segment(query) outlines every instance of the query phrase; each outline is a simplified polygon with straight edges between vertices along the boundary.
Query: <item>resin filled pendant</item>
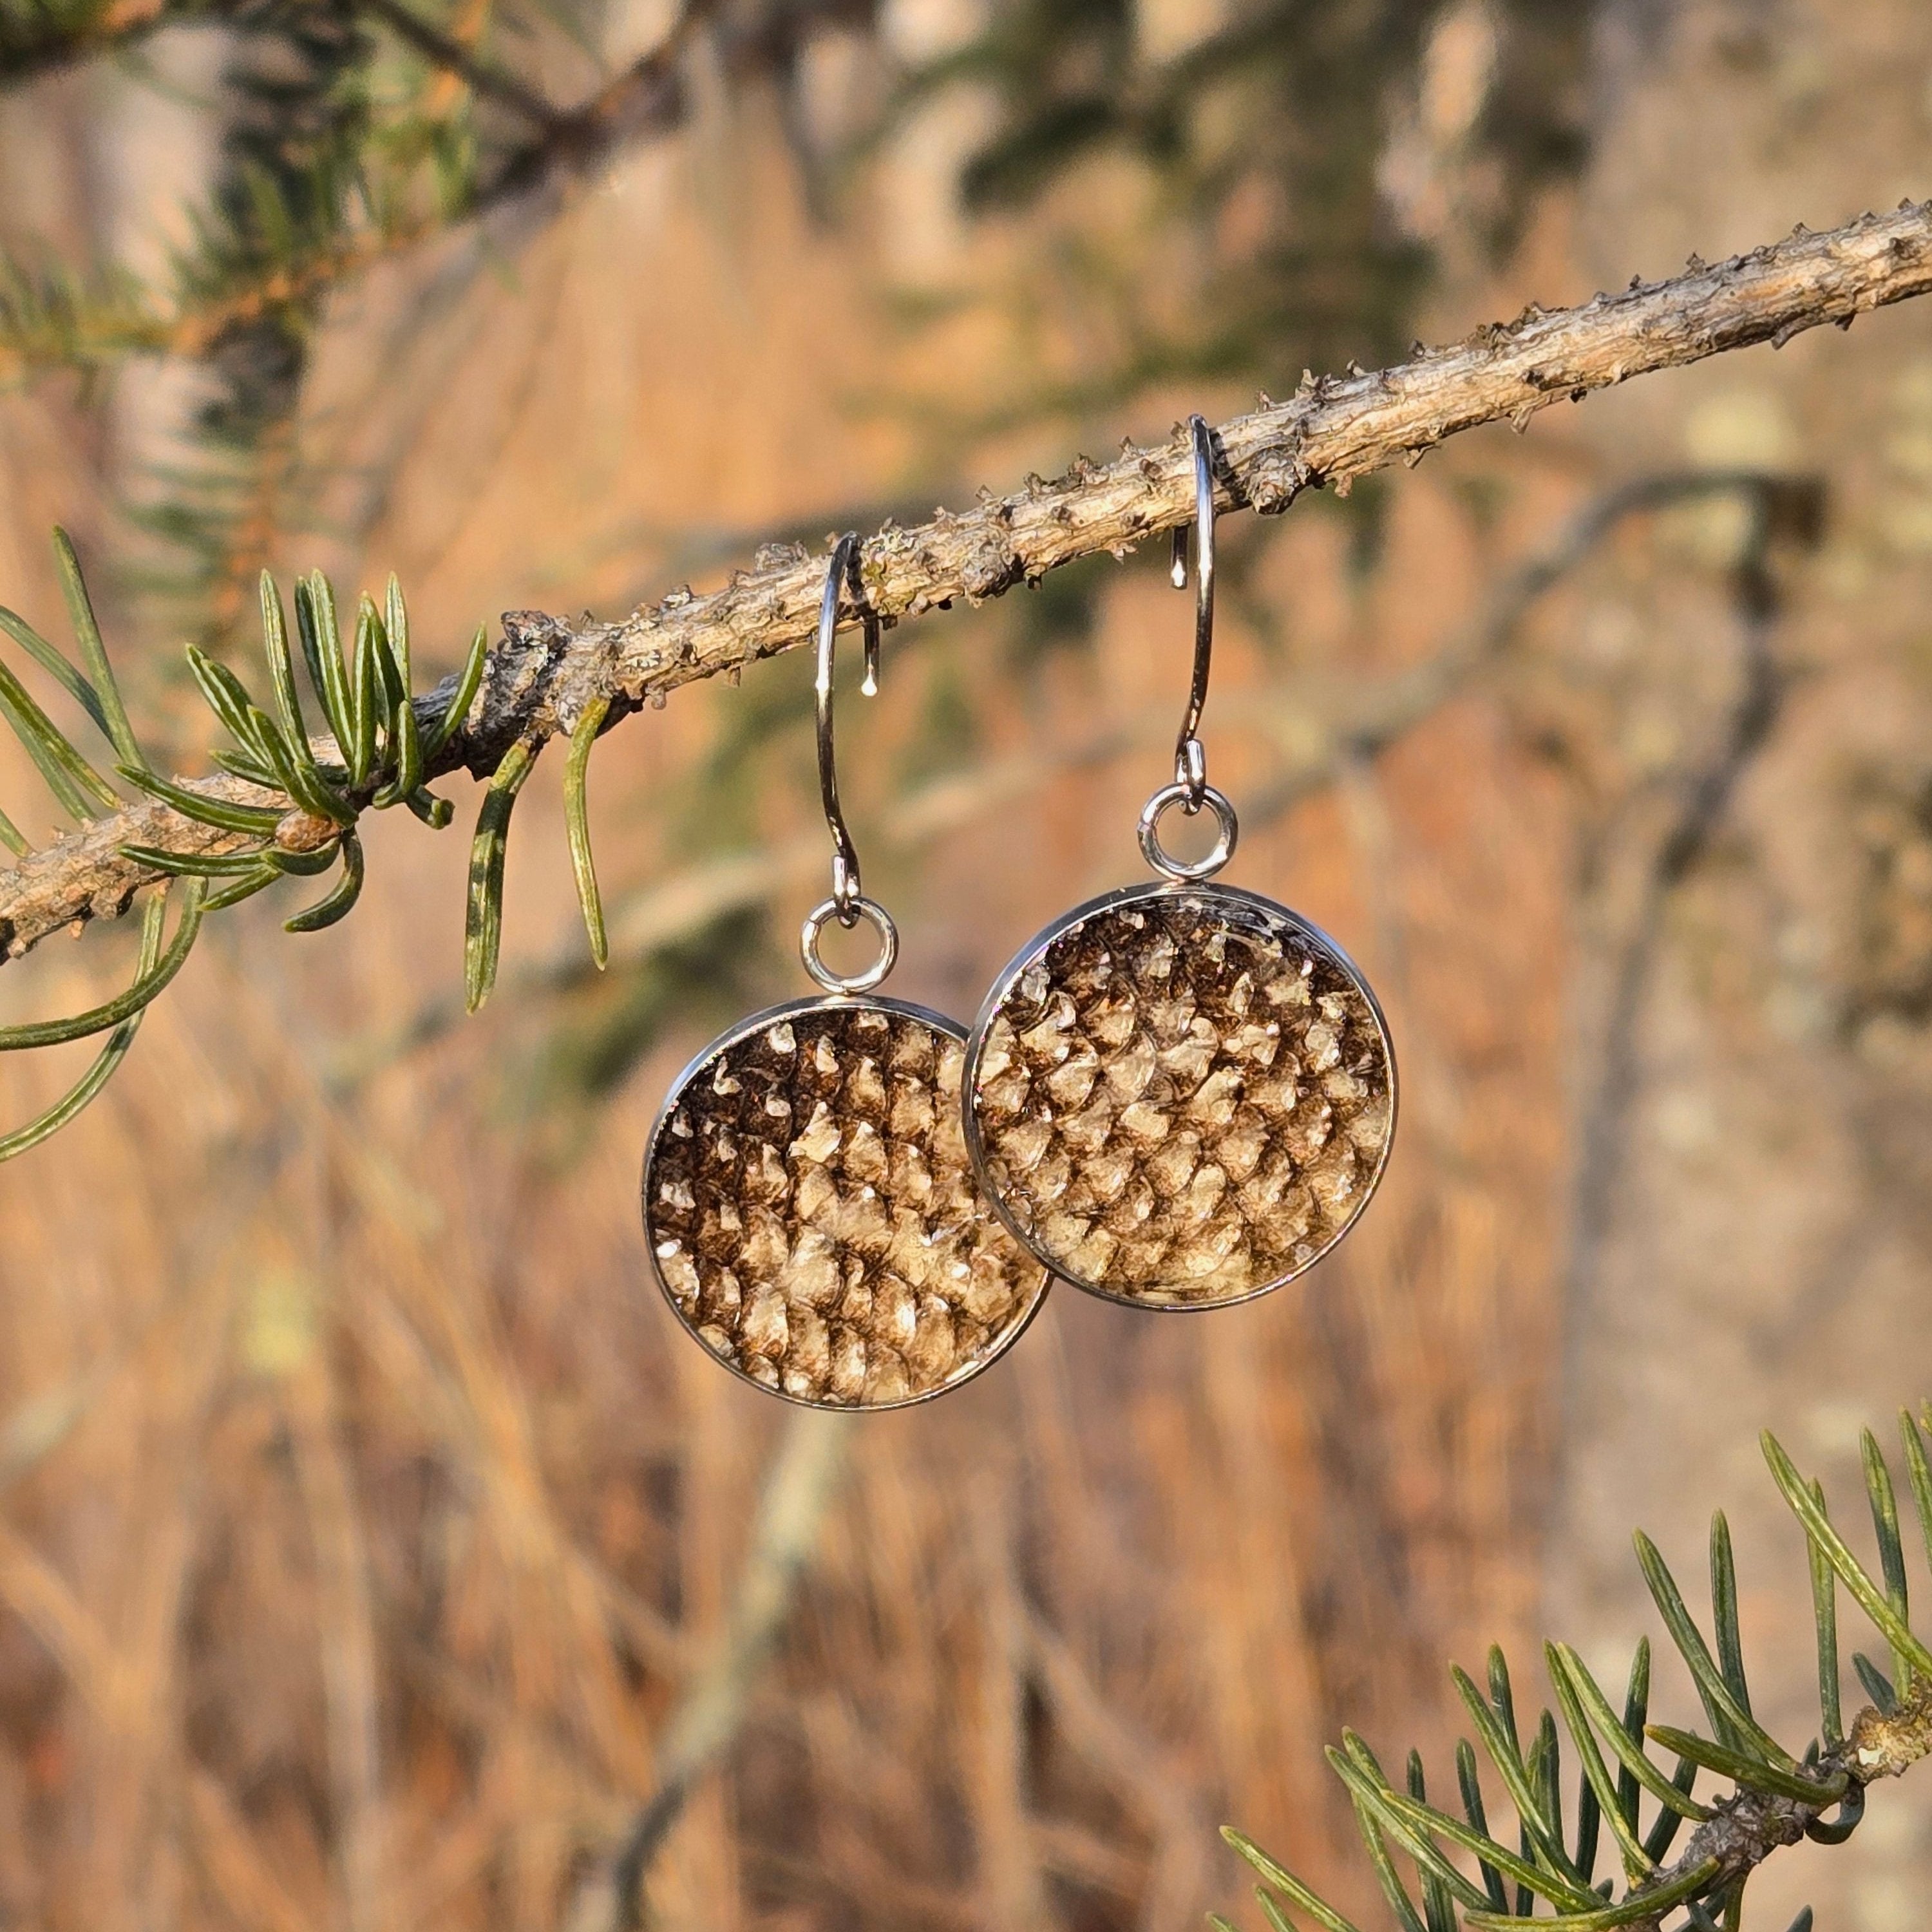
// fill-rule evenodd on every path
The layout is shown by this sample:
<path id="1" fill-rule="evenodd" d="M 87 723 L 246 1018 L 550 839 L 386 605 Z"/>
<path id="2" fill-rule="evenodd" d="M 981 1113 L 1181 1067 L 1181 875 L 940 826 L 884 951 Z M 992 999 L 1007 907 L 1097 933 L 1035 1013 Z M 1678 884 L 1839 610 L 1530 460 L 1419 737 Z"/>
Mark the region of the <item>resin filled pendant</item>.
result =
<path id="1" fill-rule="evenodd" d="M 1348 1230 L 1379 1180 L 1392 1141 L 1397 1097 L 1394 1058 L 1380 1008 L 1355 967 L 1327 935 L 1276 903 L 1234 888 L 1180 883 L 1124 888 L 1076 910 L 1034 940 L 995 981 L 972 1033 L 965 1072 L 967 1141 L 988 1195 L 1013 1232 L 1058 1276 L 1090 1292 L 1138 1306 L 1174 1309 L 1228 1305 L 1281 1286 L 1317 1262 Z"/>
<path id="2" fill-rule="evenodd" d="M 807 915 L 800 934 L 802 963 L 829 998 L 798 1000 L 757 1013 L 713 1042 L 674 1082 L 647 1142 L 642 1185 L 644 1217 L 654 1270 L 679 1319 L 717 1358 L 758 1388 L 806 1406 L 868 1410 L 899 1408 L 955 1389 L 986 1368 L 1018 1338 L 1044 1298 L 1048 1276 L 1000 1223 L 980 1193 L 964 1146 L 960 1106 L 964 1030 L 942 1015 L 875 994 L 898 958 L 898 932 L 889 914 L 862 892 L 857 856 L 838 801 L 833 733 L 833 661 L 842 596 L 849 591 L 865 628 L 867 692 L 876 688 L 879 625 L 864 602 L 855 535 L 835 546 L 821 603 L 815 697 L 821 799 L 832 847 L 832 895 Z M 869 923 L 880 950 L 864 970 L 841 974 L 820 957 L 820 935 L 834 919 L 848 928 Z"/>
<path id="3" fill-rule="evenodd" d="M 1124 888 L 1073 910 L 1029 942 L 992 986 L 968 1038 L 964 1095 L 965 1138 L 982 1186 L 1010 1229 L 1056 1275 L 1090 1292 L 1139 1306 L 1180 1310 L 1227 1306 L 1280 1286 L 1318 1262 L 1348 1230 L 1381 1178 L 1392 1142 L 1397 1099 L 1394 1057 L 1384 1018 L 1362 975 L 1328 935 L 1271 899 L 1208 881 L 1232 858 L 1239 834 L 1234 806 L 1210 783 L 1198 730 L 1208 688 L 1214 629 L 1216 451 L 1209 426 L 1196 414 L 1189 422 L 1195 492 L 1196 621 L 1192 680 L 1175 746 L 1174 778 L 1148 799 L 1138 825 L 1142 856 L 1166 882 Z M 1162 820 L 1176 806 L 1191 817 L 1209 812 L 1218 830 L 1212 849 L 1198 861 L 1177 859 L 1162 843 Z M 1175 532 L 1173 582 L 1186 585 L 1186 526 Z"/>
<path id="4" fill-rule="evenodd" d="M 809 1405 L 862 1408 L 900 1407 L 953 1389 L 986 1366 L 1017 1339 L 1044 1298 L 1046 1274 L 986 1208 L 967 1156 L 959 1120 L 963 1031 L 943 1016 L 896 1000 L 835 999 L 800 1001 L 758 1015 L 706 1048 L 672 1088 L 648 1145 L 644 1185 L 645 1222 L 656 1273 L 679 1318 L 720 1360 L 767 1390 Z"/>

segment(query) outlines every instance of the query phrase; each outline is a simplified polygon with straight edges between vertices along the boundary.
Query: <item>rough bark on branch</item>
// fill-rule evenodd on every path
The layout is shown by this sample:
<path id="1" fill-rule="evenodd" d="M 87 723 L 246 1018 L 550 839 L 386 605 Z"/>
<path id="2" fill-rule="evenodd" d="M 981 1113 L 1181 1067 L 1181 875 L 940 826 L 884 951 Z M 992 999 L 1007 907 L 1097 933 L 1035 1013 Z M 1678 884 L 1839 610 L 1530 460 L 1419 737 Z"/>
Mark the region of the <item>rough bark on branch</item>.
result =
<path id="1" fill-rule="evenodd" d="M 1215 434 L 1221 508 L 1278 513 L 1310 487 L 1346 490 L 1356 477 L 1421 454 L 1454 432 L 1504 419 L 1522 428 L 1539 409 L 1646 374 L 1766 341 L 1779 346 L 1798 333 L 1932 290 L 1932 200 L 1814 235 L 1801 227 L 1784 240 L 1713 265 L 1693 260 L 1684 274 L 1558 310 L 1536 308 L 1382 371 L 1306 379 L 1294 397 L 1224 423 Z M 815 629 L 825 565 L 799 546 L 767 548 L 722 589 L 701 596 L 682 590 L 622 621 L 580 626 L 535 612 L 508 613 L 466 724 L 435 759 L 430 776 L 460 770 L 485 776 L 518 742 L 536 748 L 571 729 L 592 703 L 610 698 L 612 723 L 677 687 L 808 642 Z M 1126 551 L 1192 515 L 1191 457 L 1184 436 L 1155 449 L 1132 448 L 1102 467 L 1078 459 L 1067 473 L 907 530 L 887 526 L 862 545 L 862 578 L 872 608 L 890 624 L 964 598 L 976 604 L 1082 556 Z M 194 852 L 243 843 L 158 806 L 142 804 L 65 837 L 0 874 L 0 957 L 16 957 L 62 926 L 124 911 L 136 889 L 159 877 L 118 854 L 125 842 Z M 194 782 L 209 794 L 263 801 L 254 788 L 220 777 Z M 418 701 L 425 723 L 440 714 L 435 694 Z M 304 826 L 296 823 L 287 842 L 304 843 Z"/>

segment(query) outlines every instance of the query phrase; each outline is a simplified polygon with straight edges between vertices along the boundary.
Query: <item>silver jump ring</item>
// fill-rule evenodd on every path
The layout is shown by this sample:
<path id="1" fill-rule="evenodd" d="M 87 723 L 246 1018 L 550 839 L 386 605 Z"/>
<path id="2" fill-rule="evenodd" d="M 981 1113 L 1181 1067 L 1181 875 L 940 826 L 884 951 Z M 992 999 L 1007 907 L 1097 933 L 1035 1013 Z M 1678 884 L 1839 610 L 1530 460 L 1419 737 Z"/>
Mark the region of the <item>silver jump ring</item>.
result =
<path id="1" fill-rule="evenodd" d="M 1188 785 L 1178 782 L 1162 788 L 1150 796 L 1138 820 L 1138 838 L 1143 854 L 1150 867 L 1176 882 L 1206 880 L 1225 866 L 1234 854 L 1238 838 L 1238 821 L 1234 808 L 1227 797 L 1213 785 L 1204 785 L 1198 799 L 1192 799 Z M 1179 805 L 1191 815 L 1204 804 L 1214 814 L 1219 824 L 1219 836 L 1212 850 L 1201 860 L 1188 864 L 1173 858 L 1161 844 L 1159 823 L 1168 809 Z"/>
<path id="2" fill-rule="evenodd" d="M 814 908 L 803 922 L 800 938 L 801 959 L 807 972 L 818 984 L 832 994 L 856 994 L 869 992 L 880 985 L 893 968 L 898 952 L 898 934 L 892 919 L 878 903 L 862 896 L 852 901 L 854 914 L 870 922 L 879 937 L 880 952 L 872 965 L 857 974 L 838 975 L 824 964 L 818 954 L 819 940 L 826 923 L 836 919 L 846 924 L 836 898 L 828 898 Z"/>

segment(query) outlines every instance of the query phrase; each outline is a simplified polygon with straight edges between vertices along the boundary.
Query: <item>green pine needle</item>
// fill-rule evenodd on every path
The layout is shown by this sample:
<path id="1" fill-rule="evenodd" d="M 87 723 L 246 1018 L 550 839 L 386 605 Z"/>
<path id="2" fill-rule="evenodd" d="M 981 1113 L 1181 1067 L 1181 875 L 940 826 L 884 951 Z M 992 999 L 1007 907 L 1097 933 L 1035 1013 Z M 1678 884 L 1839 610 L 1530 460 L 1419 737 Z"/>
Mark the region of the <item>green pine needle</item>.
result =
<path id="1" fill-rule="evenodd" d="M 312 687 L 322 705 L 328 728 L 347 763 L 355 734 L 332 590 L 320 571 L 297 581 L 293 595 L 298 636 Z"/>
<path id="2" fill-rule="evenodd" d="M 1627 1682 L 1626 1701 L 1622 1726 L 1624 1736 L 1640 1749 L 1649 1703 L 1652 1653 L 1648 1636 L 1639 1639 Z M 1618 1806 L 1634 1832 L 1640 1818 L 1640 1787 L 1635 1774 L 1620 1760 L 1618 1778 Z"/>
<path id="3" fill-rule="evenodd" d="M 1582 1700 L 1568 1674 L 1566 1661 L 1558 1645 L 1546 1643 L 1546 1668 L 1566 1724 L 1576 1745 L 1586 1789 L 1594 1793 L 1600 1814 L 1607 1820 L 1619 1846 L 1627 1877 L 1634 1881 L 1648 1876 L 1654 1868 L 1638 1840 L 1592 1732 Z"/>
<path id="4" fill-rule="evenodd" d="M 1828 1821 L 1819 1817 L 1808 1821 L 1805 1828 L 1807 1837 L 1816 1842 L 1832 1846 L 1847 1841 L 1862 1822 L 1866 1802 L 1864 1786 L 1854 1783 L 1844 1794 L 1837 1818 Z"/>
<path id="5" fill-rule="evenodd" d="M 1225 1841 L 1259 1874 L 1267 1884 L 1286 1897 L 1292 1905 L 1316 1921 L 1327 1932 L 1360 1932 L 1353 1923 L 1324 1901 L 1244 1834 L 1232 1826 L 1222 1826 L 1221 1834 Z"/>
<path id="6" fill-rule="evenodd" d="M 1450 1828 L 1463 1836 L 1451 1840 L 1460 1844 L 1472 1834 L 1459 1822 L 1412 1796 L 1403 1802 L 1380 1776 L 1344 1752 L 1330 1748 L 1326 1754 L 1330 1766 L 1347 1786 L 1359 1812 L 1366 1808 L 1377 1824 L 1385 1828 L 1425 1875 L 1432 1875 L 1468 1906 L 1483 1910 L 1491 1900 L 1451 1864 L 1436 1847 L 1430 1833 Z M 1345 1741 L 1353 1742 L 1353 1733 L 1345 1732 Z"/>
<path id="7" fill-rule="evenodd" d="M 1580 1889 L 1581 1875 L 1576 1874 L 1562 1844 L 1558 1826 L 1544 1814 L 1512 1732 L 1513 1712 L 1502 1716 L 1460 1667 L 1452 1667 L 1451 1678 L 1477 1729 L 1478 1739 L 1498 1772 L 1525 1832 L 1550 1869 Z M 1496 1861 L 1502 1869 L 1514 1869 L 1506 1855 Z M 1492 1682 L 1496 1680 L 1495 1656 L 1492 1653 Z"/>
<path id="8" fill-rule="evenodd" d="M 59 650 L 16 612 L 0 606 L 0 629 L 12 638 L 79 704 L 106 737 L 107 734 L 107 712 L 94 685 L 76 669 Z"/>
<path id="9" fill-rule="evenodd" d="M 359 898 L 364 880 L 365 868 L 362 847 L 354 830 L 345 829 L 340 837 L 339 848 L 343 865 L 343 877 L 335 889 L 322 900 L 284 922 L 284 929 L 292 934 L 313 933 L 334 925 L 352 910 Z"/>
<path id="10" fill-rule="evenodd" d="M 1711 1531 L 1710 1562 L 1714 1628 L 1718 1643 L 1718 1660 L 1725 1682 L 1739 1707 L 1750 1715 L 1751 1706 L 1743 1660 L 1734 1552 L 1726 1517 L 1720 1510 L 1713 1514 Z"/>
<path id="11" fill-rule="evenodd" d="M 274 835 L 284 814 L 274 808 L 248 806 L 210 797 L 150 772 L 122 765 L 116 770 L 130 782 L 187 818 L 220 830 L 266 837 Z"/>
<path id="12" fill-rule="evenodd" d="M 470 1012 L 477 1012 L 489 998 L 496 976 L 501 936 L 502 906 L 507 836 L 516 799 L 535 762 L 536 752 L 529 743 L 520 741 L 512 746 L 495 770 L 481 808 L 470 858 L 466 926 L 466 1004 Z"/>
<path id="13" fill-rule="evenodd" d="M 279 881 L 284 874 L 275 866 L 265 860 L 260 866 L 207 898 L 204 909 L 211 913 L 238 904 Z"/>
<path id="14" fill-rule="evenodd" d="M 1888 1602 L 1900 1622 L 1909 1623 L 1909 1598 L 1904 1557 L 1895 1496 L 1888 1469 L 1874 1434 L 1868 1430 L 1862 1432 L 1862 1456 Z M 1900 1696 L 1909 1694 L 1912 1684 L 1911 1660 L 1894 1646 L 1894 1677 Z"/>
<path id="15" fill-rule="evenodd" d="M 595 965 L 602 972 L 608 963 L 608 936 L 592 850 L 587 806 L 587 768 L 594 742 L 610 709 L 610 699 L 602 697 L 587 707 L 572 733 L 565 786 L 569 847 L 580 904 Z"/>
<path id="16" fill-rule="evenodd" d="M 286 616 L 279 589 L 272 573 L 264 568 L 260 577 L 259 590 L 265 654 L 268 664 L 281 730 L 296 757 L 314 763 L 308 744 L 308 729 L 290 649 Z"/>
<path id="17" fill-rule="evenodd" d="M 112 812 L 122 805 L 118 796 L 49 717 L 9 668 L 0 662 L 0 709 L 60 806 L 78 824 L 89 822 L 104 809 Z"/>
<path id="18" fill-rule="evenodd" d="M 374 766 L 377 742 L 377 728 L 382 704 L 376 632 L 379 622 L 373 603 L 364 596 L 358 606 L 352 648 L 350 690 L 351 698 L 352 737 L 346 749 L 352 788 L 359 789 L 367 783 Z"/>
<path id="19" fill-rule="evenodd" d="M 1634 1737 L 1619 1720 L 1579 1654 L 1570 1646 L 1557 1642 L 1551 1647 L 1565 1682 L 1593 1720 L 1598 1730 L 1616 1754 L 1624 1771 L 1666 1810 L 1685 1820 L 1701 1822 L 1711 1816 L 1708 1809 L 1690 1799 L 1679 1786 L 1664 1777 L 1641 1747 L 1641 1732 Z M 1644 1688 L 1648 1700 L 1647 1670 Z"/>
<path id="20" fill-rule="evenodd" d="M 271 791 L 282 789 L 279 776 L 266 762 L 249 754 L 226 749 L 215 749 L 209 754 L 211 762 L 219 770 Z"/>
<path id="21" fill-rule="evenodd" d="M 1480 1780 L 1479 1768 L 1474 1748 L 1466 1738 L 1457 1739 L 1456 1759 L 1460 1791 L 1468 1824 L 1477 1834 L 1487 1840 L 1490 1836 Z M 1498 1912 L 1508 1910 L 1508 1895 L 1499 1870 L 1486 1858 L 1480 1858 L 1479 1868 L 1490 1905 Z"/>
<path id="22" fill-rule="evenodd" d="M 374 794 L 371 802 L 379 809 L 387 809 L 405 801 L 421 788 L 422 779 L 422 737 L 412 702 L 406 695 L 395 702 L 381 760 L 383 768 L 392 774 L 388 781 Z"/>
<path id="23" fill-rule="evenodd" d="M 1774 1478 L 1786 1501 L 1847 1589 L 1898 1655 L 1906 1658 L 1916 1672 L 1932 1676 L 1932 1653 L 1913 1634 L 1832 1526 L 1788 1455 L 1771 1432 L 1766 1430 L 1760 1440 Z"/>
<path id="24" fill-rule="evenodd" d="M 454 819 L 454 806 L 448 800 L 426 789 L 419 788 L 405 796 L 403 802 L 416 818 L 436 831 L 446 829 Z"/>
<path id="25" fill-rule="evenodd" d="M 1842 1772 L 1826 1779 L 1813 1779 L 1764 1761 L 1746 1751 L 1708 1741 L 1671 1726 L 1653 1724 L 1647 1727 L 1647 1736 L 1680 1757 L 1730 1779 L 1741 1787 L 1757 1790 L 1822 1808 L 1836 1802 L 1843 1795 L 1850 1780 Z"/>
<path id="26" fill-rule="evenodd" d="M 387 581 L 385 603 L 385 625 L 386 636 L 400 681 L 401 697 L 407 698 L 412 692 L 409 622 L 406 603 L 398 577 L 392 572 Z"/>
<path id="27" fill-rule="evenodd" d="M 226 878 L 252 872 L 264 862 L 259 849 L 224 854 L 180 852 L 126 842 L 116 848 L 121 855 L 132 862 L 170 875 L 208 878 Z"/>
<path id="28" fill-rule="evenodd" d="M 1882 1715 L 1888 1717 L 1894 1714 L 1898 1707 L 1898 1694 L 1890 1680 L 1864 1653 L 1855 1652 L 1852 1659 L 1854 1670 L 1865 1691 Z"/>
<path id="29" fill-rule="evenodd" d="M 1550 1922 L 1553 1932 L 1615 1932 L 1615 1928 L 1658 1920 L 1671 1907 L 1701 1896 L 1722 1876 L 1722 1862 L 1712 1857 L 1666 1885 L 1631 1896 L 1618 1904 L 1572 1913 L 1564 1912 Z M 1509 1928 L 1517 1922 L 1512 1917 L 1486 1912 L 1471 1912 L 1466 1922 L 1473 1928 Z"/>
<path id="30" fill-rule="evenodd" d="M 45 1142 L 76 1118 L 101 1091 L 128 1054 L 145 1016 L 145 1006 L 116 1024 L 99 1054 L 77 1082 L 34 1120 L 0 1138 L 0 1164 L 14 1158 Z M 136 985 L 153 972 L 159 961 L 165 923 L 166 891 L 156 892 L 145 908 L 136 980 Z"/>
<path id="31" fill-rule="evenodd" d="M 481 685 L 488 656 L 488 632 L 485 626 L 478 626 L 458 682 L 440 722 L 424 739 L 424 758 L 433 758 L 442 749 L 465 721 Z"/>
<path id="32" fill-rule="evenodd" d="M 1908 1409 L 1900 1411 L 1900 1434 L 1910 1486 L 1913 1493 L 1928 1566 L 1932 1564 L 1932 1463 L 1929 1463 L 1925 1444 L 1918 1425 Z"/>
<path id="33" fill-rule="evenodd" d="M 98 711 L 96 719 L 120 759 L 131 765 L 144 766 L 147 761 L 130 722 L 105 647 L 76 551 L 66 532 L 57 526 L 52 536 L 56 559 L 71 626 L 81 650 Z"/>
<path id="34" fill-rule="evenodd" d="M 1738 1748 L 1756 1753 L 1768 1762 L 1792 1768 L 1796 1760 L 1758 1725 L 1738 1700 L 1708 1648 L 1659 1550 L 1640 1530 L 1634 1539 L 1646 1583 L 1672 1638 L 1691 1672 L 1713 1730 L 1729 1733 Z"/>
<path id="35" fill-rule="evenodd" d="M 141 972 L 128 990 L 112 1000 L 65 1019 L 0 1028 L 0 1052 L 11 1052 L 62 1044 L 109 1030 L 142 1011 L 172 980 L 186 960 L 198 934 L 203 913 L 202 880 L 191 878 L 184 882 L 180 917 L 173 940 L 152 966 Z"/>
<path id="36" fill-rule="evenodd" d="M 1828 1558 L 1816 1540 L 1807 1537 L 1807 1549 L 1816 1627 L 1817 1663 L 1822 1736 L 1827 1746 L 1837 1744 L 1843 1738 L 1840 1656 L 1838 1638 L 1834 1576 Z M 1821 1518 L 1826 1514 L 1822 1486 L 1814 1480 L 1810 1486 L 1810 1493 Z"/>

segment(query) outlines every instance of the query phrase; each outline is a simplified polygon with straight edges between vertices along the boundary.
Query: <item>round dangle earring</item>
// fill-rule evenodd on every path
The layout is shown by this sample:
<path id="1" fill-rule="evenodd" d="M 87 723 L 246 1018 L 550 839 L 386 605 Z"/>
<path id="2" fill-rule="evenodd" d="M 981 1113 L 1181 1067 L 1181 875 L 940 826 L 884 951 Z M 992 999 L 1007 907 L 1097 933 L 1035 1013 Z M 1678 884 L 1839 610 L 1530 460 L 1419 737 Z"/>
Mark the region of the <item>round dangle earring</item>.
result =
<path id="1" fill-rule="evenodd" d="M 842 586 L 848 586 L 865 624 L 867 693 L 875 691 L 879 626 L 863 602 L 855 535 L 837 544 L 825 588 L 818 642 L 816 716 L 821 798 L 833 845 L 832 894 L 805 919 L 800 943 L 805 968 L 826 995 L 778 1005 L 746 1019 L 708 1046 L 674 1082 L 647 1143 L 643 1181 L 644 1218 L 656 1272 L 680 1320 L 725 1365 L 766 1390 L 810 1406 L 875 1409 L 904 1406 L 955 1388 L 984 1369 L 1016 1340 L 1043 1299 L 1048 1277 L 1001 1226 L 980 1196 L 962 1140 L 959 1096 L 965 1031 L 952 1020 L 919 1006 L 872 995 L 896 963 L 898 935 L 887 912 L 862 893 L 857 856 L 839 806 L 834 763 L 832 671 Z M 864 971 L 836 974 L 819 956 L 820 934 L 833 918 L 848 929 L 864 919 L 878 935 L 879 956 Z"/>
<path id="2" fill-rule="evenodd" d="M 1141 850 L 1162 882 L 1121 888 L 1070 912 L 1028 943 L 994 982 L 968 1038 L 964 1081 L 965 1138 L 980 1183 L 1010 1231 L 1056 1275 L 1090 1292 L 1140 1306 L 1182 1310 L 1230 1305 L 1282 1286 L 1313 1264 L 1348 1231 L 1376 1186 L 1388 1158 L 1396 1112 L 1396 1072 L 1380 1006 L 1358 970 L 1328 935 L 1273 900 L 1210 880 L 1233 856 L 1238 823 L 1228 799 L 1208 783 L 1198 728 L 1210 668 L 1214 583 L 1213 450 L 1207 424 L 1191 418 L 1196 489 L 1196 629 L 1192 687 L 1178 742 L 1174 780 L 1150 797 L 1138 820 Z M 1204 859 L 1184 863 L 1161 842 L 1161 820 L 1173 807 L 1214 814 L 1220 836 Z M 1186 584 L 1185 530 L 1175 532 L 1174 582 Z"/>

